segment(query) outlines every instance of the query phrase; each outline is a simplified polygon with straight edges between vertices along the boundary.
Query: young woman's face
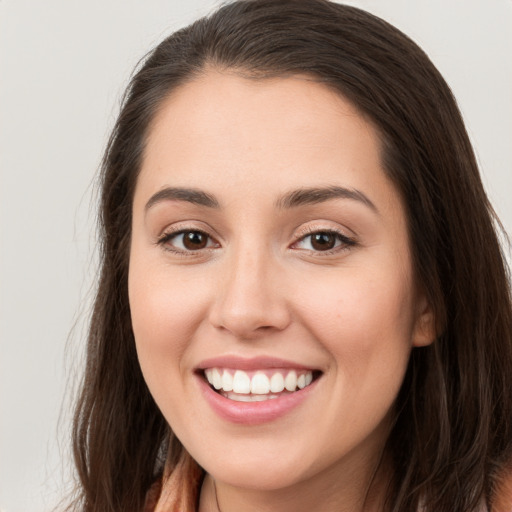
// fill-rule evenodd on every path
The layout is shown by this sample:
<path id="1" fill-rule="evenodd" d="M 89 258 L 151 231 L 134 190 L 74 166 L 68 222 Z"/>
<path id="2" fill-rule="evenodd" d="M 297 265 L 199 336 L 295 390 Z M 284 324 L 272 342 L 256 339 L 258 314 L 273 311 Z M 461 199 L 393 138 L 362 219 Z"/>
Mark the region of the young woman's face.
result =
<path id="1" fill-rule="evenodd" d="M 151 128 L 133 202 L 133 231 L 130 257 L 129 292 L 133 327 L 141 369 L 156 403 L 185 448 L 221 485 L 272 490 L 345 474 L 356 481 L 373 470 L 388 432 L 393 403 L 402 381 L 412 346 L 429 343 L 427 304 L 415 287 L 403 205 L 397 191 L 382 170 L 377 132 L 346 100 L 320 84 L 303 77 L 257 80 L 213 72 L 179 88 L 165 101 Z"/>

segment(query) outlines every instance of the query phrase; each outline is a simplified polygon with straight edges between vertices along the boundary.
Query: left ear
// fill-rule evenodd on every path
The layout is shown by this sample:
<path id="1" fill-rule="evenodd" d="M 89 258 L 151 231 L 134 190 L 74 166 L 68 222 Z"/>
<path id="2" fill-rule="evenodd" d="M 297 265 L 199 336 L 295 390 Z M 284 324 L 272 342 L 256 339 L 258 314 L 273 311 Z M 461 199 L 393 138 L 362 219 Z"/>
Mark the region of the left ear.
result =
<path id="1" fill-rule="evenodd" d="M 433 310 L 429 302 L 423 293 L 418 293 L 415 321 L 412 338 L 412 345 L 415 347 L 427 346 L 433 343 L 436 338 L 436 331 L 435 320 Z"/>

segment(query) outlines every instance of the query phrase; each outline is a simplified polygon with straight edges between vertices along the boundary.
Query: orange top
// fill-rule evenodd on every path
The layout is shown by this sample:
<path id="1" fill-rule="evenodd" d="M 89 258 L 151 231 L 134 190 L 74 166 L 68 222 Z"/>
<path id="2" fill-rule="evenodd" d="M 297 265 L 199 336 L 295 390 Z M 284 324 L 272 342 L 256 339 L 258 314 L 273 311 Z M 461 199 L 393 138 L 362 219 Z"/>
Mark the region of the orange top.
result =
<path id="1" fill-rule="evenodd" d="M 204 472 L 184 449 L 183 453 L 175 468 L 171 471 L 165 471 L 161 481 L 156 482 L 147 495 L 144 512 L 197 512 L 200 487 L 204 476 Z M 502 482 L 493 505 L 492 512 L 512 512 L 512 471 Z"/>
<path id="2" fill-rule="evenodd" d="M 204 475 L 203 471 L 184 449 L 177 465 L 171 470 L 166 469 L 162 477 L 161 481 L 156 482 L 150 490 L 147 496 L 144 512 L 194 512 L 197 510 L 200 486 Z"/>

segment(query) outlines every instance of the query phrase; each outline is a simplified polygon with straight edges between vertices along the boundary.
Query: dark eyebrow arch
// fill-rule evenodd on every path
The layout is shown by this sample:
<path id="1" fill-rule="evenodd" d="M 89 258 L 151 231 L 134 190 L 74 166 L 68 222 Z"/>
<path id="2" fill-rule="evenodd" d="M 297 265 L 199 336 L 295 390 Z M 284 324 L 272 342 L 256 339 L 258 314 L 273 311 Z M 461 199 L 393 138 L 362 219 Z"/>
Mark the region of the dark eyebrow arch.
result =
<path id="1" fill-rule="evenodd" d="M 362 203 L 373 211 L 378 214 L 379 212 L 377 208 L 371 200 L 362 192 L 356 189 L 352 189 L 336 186 L 330 186 L 326 187 L 304 188 L 291 191 L 280 198 L 276 203 L 277 208 L 292 208 L 304 205 L 308 205 L 322 203 L 329 200 L 336 199 L 348 199 L 358 201 Z"/>
<path id="2" fill-rule="evenodd" d="M 166 187 L 153 195 L 148 201 L 145 206 L 146 213 L 150 208 L 158 203 L 165 201 L 182 201 L 211 208 L 219 208 L 219 204 L 215 197 L 200 190 L 192 188 Z"/>

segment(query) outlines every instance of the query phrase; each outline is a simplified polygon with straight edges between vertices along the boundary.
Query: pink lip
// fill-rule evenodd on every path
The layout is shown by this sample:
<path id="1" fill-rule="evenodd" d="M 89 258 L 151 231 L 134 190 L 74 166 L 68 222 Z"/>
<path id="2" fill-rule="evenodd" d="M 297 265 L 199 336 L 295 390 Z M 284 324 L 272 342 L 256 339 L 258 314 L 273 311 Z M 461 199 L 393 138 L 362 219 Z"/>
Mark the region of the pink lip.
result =
<path id="1" fill-rule="evenodd" d="M 202 375 L 196 373 L 196 378 L 203 396 L 215 413 L 223 419 L 235 424 L 248 425 L 256 425 L 270 422 L 278 419 L 297 407 L 309 397 L 311 393 L 316 387 L 318 380 L 313 381 L 310 385 L 302 389 L 275 399 L 270 399 L 265 401 L 253 402 L 239 402 L 226 398 L 212 389 Z"/>
<path id="2" fill-rule="evenodd" d="M 263 356 L 252 358 L 242 358 L 238 356 L 228 355 L 203 360 L 197 367 L 198 370 L 203 370 L 209 368 L 223 368 L 238 369 L 246 371 L 257 370 L 259 369 L 286 368 L 302 370 L 315 370 L 315 368 L 306 366 L 290 361 L 273 357 Z"/>

